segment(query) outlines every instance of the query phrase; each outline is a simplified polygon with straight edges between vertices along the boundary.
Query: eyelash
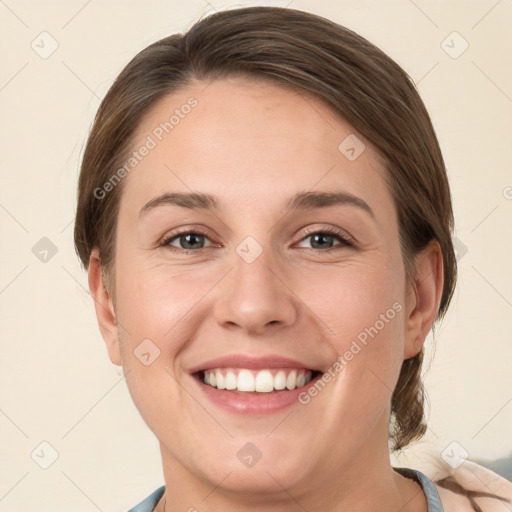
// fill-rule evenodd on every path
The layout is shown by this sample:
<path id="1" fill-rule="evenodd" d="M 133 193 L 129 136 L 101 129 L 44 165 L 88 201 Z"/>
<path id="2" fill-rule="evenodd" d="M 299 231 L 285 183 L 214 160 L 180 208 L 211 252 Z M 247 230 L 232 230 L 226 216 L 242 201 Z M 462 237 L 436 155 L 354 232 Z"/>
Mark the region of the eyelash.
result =
<path id="1" fill-rule="evenodd" d="M 306 230 L 299 242 L 299 243 L 316 234 L 326 234 L 335 236 L 342 244 L 324 250 L 312 248 L 301 248 L 309 252 L 330 252 L 345 247 L 354 247 L 354 244 L 349 236 L 342 230 L 337 228 L 331 227 L 332 228 L 314 229 Z M 197 249 L 184 249 L 172 246 L 169 244 L 174 240 L 182 236 L 190 234 L 197 234 L 209 239 L 207 234 L 198 229 L 196 229 L 175 233 L 174 233 L 164 239 L 159 245 L 168 249 L 174 252 L 179 252 L 183 254 L 190 254 L 197 253 L 203 249 L 207 249 L 210 247 L 204 247 Z"/>

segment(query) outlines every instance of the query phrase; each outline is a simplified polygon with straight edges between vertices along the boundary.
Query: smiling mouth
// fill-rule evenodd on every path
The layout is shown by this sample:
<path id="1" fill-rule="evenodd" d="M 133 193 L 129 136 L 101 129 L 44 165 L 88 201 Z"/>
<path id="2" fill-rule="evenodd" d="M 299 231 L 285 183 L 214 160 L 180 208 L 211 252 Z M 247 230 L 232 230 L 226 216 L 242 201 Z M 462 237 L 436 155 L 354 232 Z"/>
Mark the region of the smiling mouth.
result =
<path id="1" fill-rule="evenodd" d="M 322 372 L 314 370 L 290 368 L 282 368 L 262 369 L 258 370 L 242 368 L 216 368 L 196 372 L 196 377 L 204 384 L 215 389 L 231 391 L 235 393 L 246 394 L 271 393 L 287 391 L 291 391 L 306 386 Z"/>

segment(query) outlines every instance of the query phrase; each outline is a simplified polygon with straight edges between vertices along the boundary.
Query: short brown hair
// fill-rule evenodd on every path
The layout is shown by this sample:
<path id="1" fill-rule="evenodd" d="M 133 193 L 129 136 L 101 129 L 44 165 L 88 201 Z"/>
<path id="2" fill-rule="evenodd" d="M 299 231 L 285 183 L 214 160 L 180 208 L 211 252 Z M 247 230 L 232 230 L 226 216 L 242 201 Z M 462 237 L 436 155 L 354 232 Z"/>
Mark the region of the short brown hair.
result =
<path id="1" fill-rule="evenodd" d="M 400 66 L 370 42 L 350 30 L 322 17 L 294 9 L 274 7 L 248 7 L 218 12 L 198 21 L 185 34 L 175 34 L 155 42 L 136 55 L 121 72 L 102 101 L 91 130 L 83 157 L 78 186 L 78 201 L 74 234 L 76 251 L 86 269 L 92 248 L 98 247 L 106 276 L 113 276 L 117 216 L 123 181 L 100 200 L 94 192 L 105 183 L 126 158 L 136 130 L 144 115 L 160 99 L 198 80 L 208 80 L 239 75 L 265 80 L 312 94 L 323 101 L 372 143 L 387 170 L 386 177 L 398 214 L 400 241 L 407 277 L 414 278 L 413 257 L 432 240 L 437 240 L 441 249 L 444 268 L 444 283 L 437 321 L 444 316 L 454 291 L 457 271 L 455 254 L 452 242 L 453 218 L 450 190 L 442 154 L 428 113 L 412 81 Z M 404 362 L 391 402 L 392 419 L 390 433 L 393 450 L 400 449 L 424 434 L 426 427 L 424 409 L 425 399 L 421 376 L 423 349 L 418 355 Z"/>

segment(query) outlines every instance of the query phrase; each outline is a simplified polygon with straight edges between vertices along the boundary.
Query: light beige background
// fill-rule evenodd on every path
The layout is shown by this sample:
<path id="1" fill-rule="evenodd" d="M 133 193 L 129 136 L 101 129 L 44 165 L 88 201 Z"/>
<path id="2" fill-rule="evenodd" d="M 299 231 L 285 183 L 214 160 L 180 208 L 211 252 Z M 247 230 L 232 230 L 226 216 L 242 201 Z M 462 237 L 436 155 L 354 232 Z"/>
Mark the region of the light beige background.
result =
<path id="1" fill-rule="evenodd" d="M 125 511 L 163 483 L 158 444 L 132 404 L 123 377 L 109 361 L 96 321 L 85 274 L 80 268 L 72 244 L 76 181 L 81 153 L 95 110 L 115 77 L 135 53 L 159 38 L 186 29 L 203 14 L 230 7 L 257 3 L 245 2 L 148 0 L 137 2 L 82 0 L 44 2 L 0 0 L 0 38 L 3 61 L 0 68 L 1 158 L 0 220 L 2 247 L 0 273 L 1 342 L 0 373 L 0 511 Z M 432 117 L 445 156 L 453 192 L 459 248 L 460 279 L 452 307 L 438 334 L 435 358 L 426 377 L 431 406 L 430 438 L 442 449 L 455 440 L 473 457 L 490 458 L 509 457 L 512 450 L 512 336 L 509 328 L 512 309 L 512 183 L 511 160 L 512 106 L 511 35 L 512 5 L 509 1 L 354 0 L 263 2 L 319 13 L 364 35 L 400 63 L 415 81 Z M 31 250 L 45 236 L 55 245 L 58 252 L 43 263 Z M 51 37 L 59 44 L 56 52 L 44 59 L 31 47 L 51 49 Z M 39 465 L 51 462 L 52 447 L 59 454 L 46 470 Z M 467 41 L 468 49 L 454 59 Z"/>

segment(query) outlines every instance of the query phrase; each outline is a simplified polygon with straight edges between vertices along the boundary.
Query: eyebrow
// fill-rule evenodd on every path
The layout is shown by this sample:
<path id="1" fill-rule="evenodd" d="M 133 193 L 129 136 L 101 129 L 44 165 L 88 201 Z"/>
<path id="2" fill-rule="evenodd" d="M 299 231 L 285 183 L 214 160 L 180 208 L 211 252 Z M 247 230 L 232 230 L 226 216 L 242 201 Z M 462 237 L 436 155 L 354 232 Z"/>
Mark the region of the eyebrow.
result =
<path id="1" fill-rule="evenodd" d="M 302 191 L 297 193 L 287 202 L 286 207 L 289 210 L 304 210 L 328 207 L 334 205 L 348 205 L 356 207 L 368 213 L 371 217 L 375 218 L 374 212 L 366 202 L 361 198 L 347 192 L 342 191 L 326 192 L 317 191 L 313 192 L 309 191 Z M 151 200 L 143 206 L 139 213 L 139 218 L 145 215 L 151 210 L 163 205 L 173 205 L 190 209 L 215 210 L 219 211 L 219 203 L 216 197 L 210 194 L 196 193 L 166 193 Z"/>

